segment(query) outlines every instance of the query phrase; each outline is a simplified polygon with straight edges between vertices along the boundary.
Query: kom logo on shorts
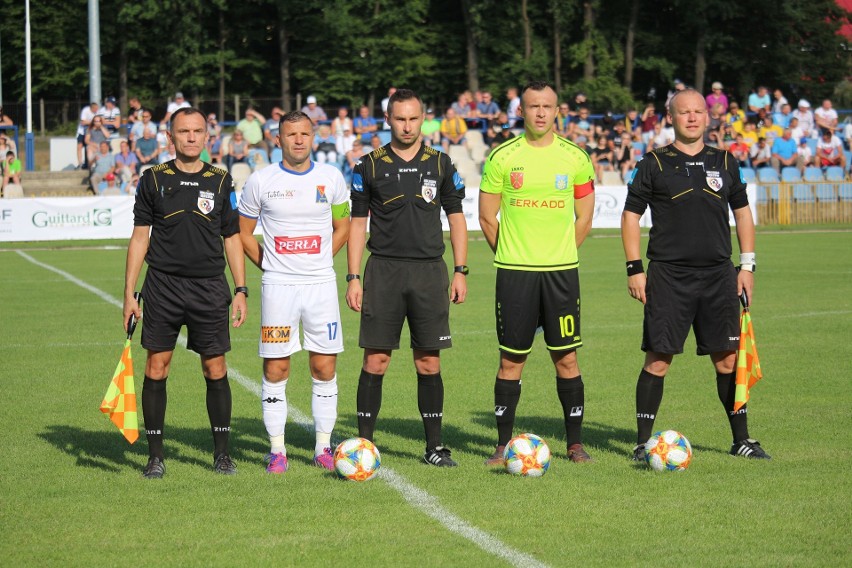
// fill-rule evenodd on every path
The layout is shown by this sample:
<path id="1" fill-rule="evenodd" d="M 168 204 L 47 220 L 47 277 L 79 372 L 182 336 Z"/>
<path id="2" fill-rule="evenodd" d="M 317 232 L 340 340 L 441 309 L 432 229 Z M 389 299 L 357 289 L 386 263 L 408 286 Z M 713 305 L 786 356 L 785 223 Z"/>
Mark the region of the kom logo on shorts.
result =
<path id="1" fill-rule="evenodd" d="M 261 343 L 289 343 L 290 340 L 291 326 L 261 326 Z"/>
<path id="2" fill-rule="evenodd" d="M 274 237 L 275 252 L 279 254 L 319 254 L 321 247 L 321 238 L 318 234 L 300 237 Z"/>

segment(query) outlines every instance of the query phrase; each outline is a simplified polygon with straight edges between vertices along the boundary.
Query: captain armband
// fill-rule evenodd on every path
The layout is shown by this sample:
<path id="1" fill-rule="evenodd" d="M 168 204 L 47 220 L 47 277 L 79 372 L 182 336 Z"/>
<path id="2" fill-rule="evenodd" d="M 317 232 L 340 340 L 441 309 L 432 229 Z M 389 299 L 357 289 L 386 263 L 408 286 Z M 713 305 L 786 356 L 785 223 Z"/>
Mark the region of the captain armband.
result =
<path id="1" fill-rule="evenodd" d="M 340 204 L 332 204 L 331 207 L 332 215 L 333 219 L 344 219 L 350 217 L 350 206 L 348 202 L 345 202 Z"/>

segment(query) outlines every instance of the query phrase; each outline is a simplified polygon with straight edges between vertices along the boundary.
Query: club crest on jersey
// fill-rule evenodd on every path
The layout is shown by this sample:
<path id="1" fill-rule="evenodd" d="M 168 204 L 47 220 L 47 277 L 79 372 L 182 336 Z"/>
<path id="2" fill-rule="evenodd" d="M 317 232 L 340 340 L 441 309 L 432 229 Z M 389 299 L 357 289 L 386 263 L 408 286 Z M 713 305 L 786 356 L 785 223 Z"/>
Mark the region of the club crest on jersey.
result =
<path id="1" fill-rule="evenodd" d="M 563 190 L 567 189 L 568 185 L 568 175 L 563 175 L 557 174 L 555 178 L 555 189 L 559 190 Z"/>
<path id="2" fill-rule="evenodd" d="M 524 172 L 520 171 L 515 171 L 510 173 L 510 181 L 513 188 L 517 190 L 521 189 L 523 185 Z"/>
<path id="3" fill-rule="evenodd" d="M 437 180 L 431 179 L 425 179 L 421 188 L 421 195 L 424 201 L 430 203 L 434 200 L 436 196 L 437 186 Z"/>
<path id="4" fill-rule="evenodd" d="M 316 203 L 329 203 L 325 193 L 325 185 L 317 185 L 316 188 Z"/>
<path id="5" fill-rule="evenodd" d="M 723 182 L 721 178 L 720 173 L 716 171 L 706 171 L 706 183 L 713 191 L 717 192 L 721 190 L 723 186 Z"/>
<path id="6" fill-rule="evenodd" d="M 214 208 L 214 194 L 211 192 L 199 191 L 199 196 L 197 202 L 198 209 L 206 215 L 212 212 Z"/>

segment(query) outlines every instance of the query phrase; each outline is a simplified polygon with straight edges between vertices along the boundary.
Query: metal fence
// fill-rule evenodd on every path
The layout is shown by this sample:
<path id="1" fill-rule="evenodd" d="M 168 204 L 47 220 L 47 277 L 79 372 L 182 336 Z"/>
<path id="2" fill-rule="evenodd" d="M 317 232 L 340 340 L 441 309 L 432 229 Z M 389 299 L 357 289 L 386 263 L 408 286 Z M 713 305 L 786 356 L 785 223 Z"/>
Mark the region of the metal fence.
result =
<path id="1" fill-rule="evenodd" d="M 813 224 L 852 223 L 852 181 L 826 182 L 760 183 L 757 187 L 757 213 L 760 224 Z"/>

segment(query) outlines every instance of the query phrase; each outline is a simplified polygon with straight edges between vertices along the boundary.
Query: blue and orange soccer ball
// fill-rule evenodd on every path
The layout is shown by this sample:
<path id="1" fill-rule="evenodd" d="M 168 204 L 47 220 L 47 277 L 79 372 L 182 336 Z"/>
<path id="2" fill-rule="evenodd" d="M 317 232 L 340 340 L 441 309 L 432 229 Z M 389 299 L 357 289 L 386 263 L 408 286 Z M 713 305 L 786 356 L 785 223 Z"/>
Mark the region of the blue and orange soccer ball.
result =
<path id="1" fill-rule="evenodd" d="M 505 467 L 509 474 L 528 477 L 541 477 L 546 473 L 550 465 L 551 455 L 549 448 L 545 441 L 537 435 L 529 433 L 523 433 L 511 439 L 505 448 L 504 453 Z"/>
<path id="2" fill-rule="evenodd" d="M 677 431 L 671 430 L 655 432 L 645 445 L 646 455 L 646 461 L 651 468 L 656 471 L 681 471 L 686 469 L 692 461 L 692 450 L 691 445 L 687 438 Z"/>
<path id="3" fill-rule="evenodd" d="M 334 464 L 336 473 L 340 478 L 355 481 L 365 481 L 371 479 L 380 468 L 381 460 L 379 450 L 372 442 L 364 438 L 354 437 L 343 441 L 337 447 L 334 453 Z"/>

